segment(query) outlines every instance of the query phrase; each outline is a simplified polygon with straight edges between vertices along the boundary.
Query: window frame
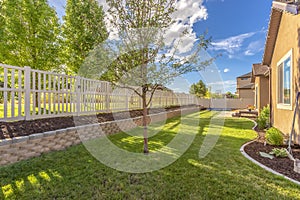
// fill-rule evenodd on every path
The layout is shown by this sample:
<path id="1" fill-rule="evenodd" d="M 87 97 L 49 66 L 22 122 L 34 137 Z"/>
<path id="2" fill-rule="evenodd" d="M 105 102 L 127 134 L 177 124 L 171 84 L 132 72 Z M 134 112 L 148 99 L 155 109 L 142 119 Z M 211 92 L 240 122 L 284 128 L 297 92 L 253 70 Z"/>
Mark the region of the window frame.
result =
<path id="1" fill-rule="evenodd" d="M 277 71 L 276 76 L 276 99 L 277 109 L 292 110 L 293 88 L 293 49 L 291 49 L 277 62 L 276 71 Z M 279 103 L 279 89 L 278 84 L 279 86 L 279 68 L 283 63 L 283 72 L 285 67 L 284 64 L 284 63 L 289 57 L 290 59 L 290 102 L 289 104 L 283 103 Z M 285 80 L 282 81 L 282 86 L 280 87 L 284 88 L 284 86 Z M 284 92 L 283 94 L 282 93 L 284 99 Z M 282 75 L 284 78 L 284 73 Z"/>

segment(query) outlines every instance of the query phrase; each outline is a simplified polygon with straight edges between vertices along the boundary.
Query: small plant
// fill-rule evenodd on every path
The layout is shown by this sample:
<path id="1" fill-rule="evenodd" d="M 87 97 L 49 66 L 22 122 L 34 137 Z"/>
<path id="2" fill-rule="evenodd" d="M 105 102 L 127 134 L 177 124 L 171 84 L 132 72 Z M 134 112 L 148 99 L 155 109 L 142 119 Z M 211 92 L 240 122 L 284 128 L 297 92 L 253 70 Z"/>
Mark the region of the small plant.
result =
<path id="1" fill-rule="evenodd" d="M 262 130 L 268 127 L 269 125 L 270 109 L 269 105 L 268 105 L 264 107 L 261 111 L 259 115 L 257 120 L 256 120 L 258 127 L 259 130 Z"/>
<path id="2" fill-rule="evenodd" d="M 251 105 L 247 105 L 247 109 L 250 111 L 255 109 L 255 106 Z"/>
<path id="3" fill-rule="evenodd" d="M 277 157 L 287 157 L 288 155 L 288 154 L 285 148 L 279 148 L 281 149 L 277 148 L 273 148 L 271 152 L 268 154 L 275 155 Z"/>
<path id="4" fill-rule="evenodd" d="M 266 140 L 267 143 L 271 145 L 282 145 L 283 143 L 283 135 L 281 131 L 273 127 L 269 129 L 268 129 L 265 136 Z"/>

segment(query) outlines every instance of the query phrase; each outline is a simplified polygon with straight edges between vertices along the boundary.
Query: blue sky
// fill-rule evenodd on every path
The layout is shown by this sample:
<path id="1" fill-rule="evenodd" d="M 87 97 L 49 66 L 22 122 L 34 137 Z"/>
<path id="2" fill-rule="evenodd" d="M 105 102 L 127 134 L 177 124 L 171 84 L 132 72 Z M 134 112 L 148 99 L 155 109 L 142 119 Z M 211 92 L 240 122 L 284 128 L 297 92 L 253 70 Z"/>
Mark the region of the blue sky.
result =
<path id="1" fill-rule="evenodd" d="M 203 5 L 207 8 L 208 16 L 207 20 L 198 21 L 194 26 L 195 33 L 201 33 L 207 29 L 210 36 L 212 36 L 213 44 L 208 52 L 213 56 L 219 53 L 223 54 L 215 62 L 221 74 L 224 83 L 225 91 L 235 92 L 236 77 L 251 71 L 252 63 L 261 63 L 263 53 L 272 1 L 270 0 L 253 0 L 249 1 L 243 0 L 206 0 Z"/>
<path id="2" fill-rule="evenodd" d="M 223 54 L 217 58 L 213 66 L 204 72 L 188 74 L 182 78 L 188 79 L 184 85 L 181 79 L 171 84 L 171 88 L 178 91 L 183 91 L 187 92 L 190 84 L 202 79 L 213 88 L 212 91 L 221 90 L 225 92 L 229 91 L 236 92 L 236 77 L 251 71 L 252 63 L 261 63 L 270 13 L 271 9 L 272 0 L 253 0 L 249 1 L 245 0 L 179 0 L 181 9 L 176 13 L 176 17 L 185 23 L 189 25 L 194 34 L 199 35 L 208 30 L 208 36 L 212 36 L 212 44 L 204 56 Z M 65 0 L 49 0 L 50 5 L 55 7 L 59 16 L 64 15 L 64 10 Z M 181 27 L 173 27 L 177 30 Z M 98 1 L 103 4 L 103 0 Z M 186 41 L 191 41 L 190 38 Z M 187 20 L 182 20 L 182 18 Z"/>

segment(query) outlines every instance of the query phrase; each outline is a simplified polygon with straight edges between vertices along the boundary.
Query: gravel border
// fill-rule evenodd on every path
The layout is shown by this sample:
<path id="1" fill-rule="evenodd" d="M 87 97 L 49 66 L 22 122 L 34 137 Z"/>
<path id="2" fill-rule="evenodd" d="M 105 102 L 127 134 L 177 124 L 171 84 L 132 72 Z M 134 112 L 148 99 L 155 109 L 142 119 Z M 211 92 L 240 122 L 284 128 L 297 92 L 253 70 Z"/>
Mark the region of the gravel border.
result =
<path id="1" fill-rule="evenodd" d="M 256 141 L 254 140 L 251 141 L 246 143 L 240 148 L 240 153 L 241 151 L 242 155 L 255 164 L 268 171 L 274 174 L 282 177 L 300 186 L 300 182 L 286 176 L 282 174 L 277 172 L 270 168 L 262 164 L 251 157 L 244 151 L 245 146 L 247 146 L 247 145 L 252 143 Z M 254 130 L 256 128 L 257 124 L 254 120 L 248 119 L 255 123 L 254 127 L 252 129 Z"/>

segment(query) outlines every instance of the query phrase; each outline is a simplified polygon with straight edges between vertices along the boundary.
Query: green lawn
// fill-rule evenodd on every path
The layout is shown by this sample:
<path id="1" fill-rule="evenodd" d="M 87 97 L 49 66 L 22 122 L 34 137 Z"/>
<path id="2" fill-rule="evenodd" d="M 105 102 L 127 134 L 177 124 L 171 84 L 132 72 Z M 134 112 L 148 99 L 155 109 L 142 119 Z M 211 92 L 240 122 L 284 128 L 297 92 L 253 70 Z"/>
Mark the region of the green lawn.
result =
<path id="1" fill-rule="evenodd" d="M 205 158 L 200 159 L 198 154 L 207 132 L 210 119 L 213 113 L 205 111 L 200 114 L 201 120 L 198 133 L 189 149 L 174 163 L 162 169 L 149 173 L 134 174 L 117 171 L 102 164 L 89 154 L 83 145 L 74 146 L 64 151 L 49 153 L 39 157 L 8 166 L 0 168 L 0 199 L 109 199 L 236 199 L 300 199 L 300 187 L 280 177 L 274 175 L 260 168 L 243 157 L 239 150 L 242 144 L 256 137 L 256 133 L 250 129 L 254 124 L 246 119 L 240 119 L 226 118 L 222 134 L 213 150 Z M 161 132 L 150 139 L 150 148 L 153 152 L 160 148 L 174 137 L 180 121 L 177 117 L 170 120 Z M 109 137 L 112 142 L 127 150 L 138 152 L 142 150 L 142 140 L 122 133 Z M 190 114 L 190 118 L 198 118 L 199 114 Z M 188 133 L 189 126 L 185 127 Z M 215 129 L 219 125 L 214 124 Z"/>

